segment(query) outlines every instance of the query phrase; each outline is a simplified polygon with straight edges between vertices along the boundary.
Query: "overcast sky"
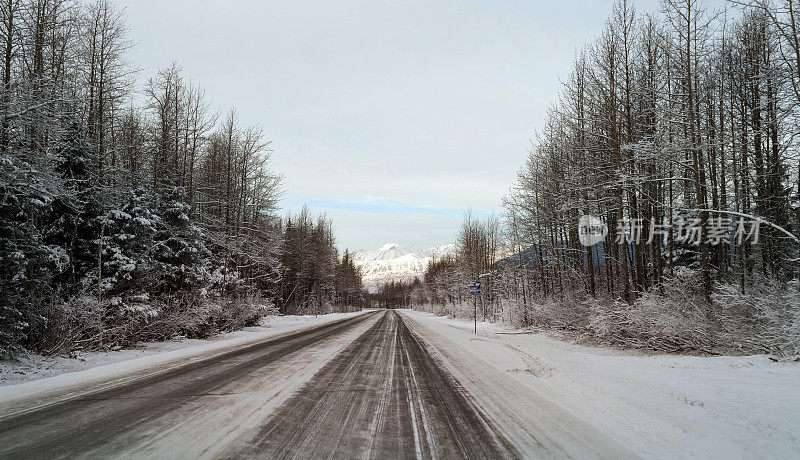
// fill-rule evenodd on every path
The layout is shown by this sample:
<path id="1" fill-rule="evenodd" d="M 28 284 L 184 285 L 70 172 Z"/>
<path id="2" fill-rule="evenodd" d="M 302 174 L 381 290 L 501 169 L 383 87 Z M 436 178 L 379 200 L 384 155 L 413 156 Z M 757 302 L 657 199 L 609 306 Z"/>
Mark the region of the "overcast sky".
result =
<path id="1" fill-rule="evenodd" d="M 481 217 L 500 210 L 501 199 L 513 183 L 533 138 L 570 67 L 575 51 L 598 34 L 610 12 L 610 1 L 484 1 L 235 1 L 139 0 L 119 3 L 125 6 L 131 36 L 137 43 L 129 59 L 142 69 L 138 77 L 142 82 L 175 60 L 184 70 L 184 76 L 204 86 L 215 108 L 224 111 L 235 106 L 243 124 L 262 124 L 274 150 L 272 168 L 285 177 L 281 213 L 296 212 L 306 202 L 315 213 L 324 212 L 333 220 L 340 249 L 376 248 L 389 241 L 422 248 L 452 242 L 464 210 L 470 207 Z M 638 11 L 655 10 L 658 0 L 636 1 Z"/>

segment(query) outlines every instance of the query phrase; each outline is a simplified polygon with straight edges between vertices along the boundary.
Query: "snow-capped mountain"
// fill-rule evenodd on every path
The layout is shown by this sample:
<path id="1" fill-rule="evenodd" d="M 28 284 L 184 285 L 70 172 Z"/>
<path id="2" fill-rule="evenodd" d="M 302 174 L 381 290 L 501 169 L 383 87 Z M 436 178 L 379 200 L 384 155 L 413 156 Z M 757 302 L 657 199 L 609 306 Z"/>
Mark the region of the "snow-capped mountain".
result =
<path id="1" fill-rule="evenodd" d="M 365 287 L 373 293 L 380 285 L 389 281 L 410 281 L 417 277 L 422 277 L 429 262 L 432 258 L 440 258 L 455 251 L 455 245 L 451 244 L 419 250 L 394 243 L 388 243 L 376 250 L 357 250 L 350 254 L 354 263 L 361 268 Z"/>
<path id="2" fill-rule="evenodd" d="M 429 257 L 439 259 L 446 255 L 454 255 L 456 251 L 456 244 L 448 244 L 433 247 L 419 251 L 419 253 L 423 254 Z"/>

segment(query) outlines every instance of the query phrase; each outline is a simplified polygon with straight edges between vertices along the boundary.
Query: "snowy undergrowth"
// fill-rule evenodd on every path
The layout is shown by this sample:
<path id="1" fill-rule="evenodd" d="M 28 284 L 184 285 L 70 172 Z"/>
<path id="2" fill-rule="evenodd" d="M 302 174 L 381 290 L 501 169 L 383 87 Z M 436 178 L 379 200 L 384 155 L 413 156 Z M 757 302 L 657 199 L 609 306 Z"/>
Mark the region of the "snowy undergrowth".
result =
<path id="1" fill-rule="evenodd" d="M 772 354 L 783 358 L 794 359 L 800 358 L 800 291 L 797 280 L 782 285 L 775 282 L 764 282 L 741 292 L 738 286 L 720 283 L 715 287 L 710 303 L 704 302 L 699 288 L 691 275 L 678 276 L 656 288 L 644 293 L 633 303 L 596 301 L 589 303 L 589 320 L 585 332 L 603 342 L 616 345 L 670 352 L 699 352 L 713 354 Z"/>
<path id="2" fill-rule="evenodd" d="M 763 281 L 748 287 L 743 294 L 737 285 L 720 283 L 715 286 L 710 305 L 703 301 L 700 289 L 693 274 L 679 272 L 676 276 L 642 294 L 633 303 L 604 299 L 576 299 L 568 301 L 552 301 L 523 304 L 518 300 L 500 299 L 495 306 L 478 307 L 478 319 L 501 323 L 515 327 L 532 327 L 543 330 L 557 331 L 576 340 L 617 347 L 643 349 L 672 353 L 728 355 L 770 354 L 785 360 L 800 360 L 800 282 L 794 280 L 783 284 L 771 281 Z M 475 305 L 471 304 L 419 305 L 416 309 L 454 318 L 472 319 Z"/>
<path id="3" fill-rule="evenodd" d="M 227 347 L 226 341 L 256 339 L 299 328 L 331 321 L 359 314 L 359 311 L 349 313 L 333 313 L 322 315 L 271 315 L 261 318 L 257 325 L 246 327 L 240 330 L 215 334 L 206 338 L 192 338 L 185 336 L 179 336 L 163 341 L 142 342 L 133 348 L 116 350 L 96 351 L 78 351 L 66 356 L 49 356 L 33 353 L 22 353 L 14 359 L 0 360 L 0 385 L 13 385 L 63 374 L 77 372 L 101 366 L 139 358 L 150 357 L 164 353 L 193 348 L 205 350 L 211 347 Z"/>
<path id="4" fill-rule="evenodd" d="M 233 331 L 258 324 L 262 317 L 278 313 L 272 304 L 260 298 L 250 297 L 237 299 L 207 298 L 200 295 L 188 295 L 167 299 L 151 300 L 145 297 L 134 303 L 116 304 L 114 297 L 98 302 L 96 298 L 86 296 L 76 298 L 68 302 L 53 305 L 43 304 L 33 308 L 28 319 L 29 326 L 28 340 L 39 345 L 36 349 L 30 351 L 45 355 L 61 355 L 84 351 L 113 350 L 132 347 L 141 342 L 165 341 L 175 337 L 205 338 L 217 333 Z"/>

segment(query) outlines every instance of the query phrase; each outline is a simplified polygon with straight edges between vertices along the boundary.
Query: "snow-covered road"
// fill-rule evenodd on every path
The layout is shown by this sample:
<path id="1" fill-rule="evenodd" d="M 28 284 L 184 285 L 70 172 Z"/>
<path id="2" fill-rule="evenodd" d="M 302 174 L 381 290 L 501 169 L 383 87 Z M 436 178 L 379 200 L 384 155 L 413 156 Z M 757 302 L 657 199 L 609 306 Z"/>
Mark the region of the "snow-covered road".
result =
<path id="1" fill-rule="evenodd" d="M 73 394 L 62 387 L 58 392 L 60 401 L 45 400 L 43 405 L 23 392 L 26 386 L 45 386 L 47 379 L 9 388 L 19 392 L 24 403 L 35 408 L 26 410 L 12 400 L 0 401 L 0 458 L 51 458 L 83 456 L 97 458 L 116 457 L 181 458 L 214 457 L 249 430 L 256 429 L 285 401 L 330 360 L 376 322 L 380 314 L 367 313 L 284 334 L 247 344 L 197 360 L 185 360 L 138 370 L 139 376 L 118 376 L 123 382 L 112 381 L 99 391 L 89 391 L 93 385 L 80 384 L 82 373 L 74 374 Z M 97 382 L 101 377 L 90 371 L 89 382 Z"/>
<path id="2" fill-rule="evenodd" d="M 123 362 L 73 374 L 0 388 L 0 458 L 61 457 L 235 458 L 240 457 L 345 457 L 490 458 L 786 457 L 798 451 L 798 409 L 797 384 L 800 371 L 796 363 L 763 363 L 743 369 L 743 363 L 759 358 L 654 357 L 572 345 L 537 334 L 518 334 L 484 323 L 475 336 L 467 323 L 413 311 L 373 311 L 334 318 L 313 325 L 249 339 L 239 338 L 153 357 Z M 740 376 L 726 387 L 719 379 Z M 762 398 L 753 387 L 760 384 Z"/>
<path id="3" fill-rule="evenodd" d="M 613 439 L 638 456 L 649 458 L 797 458 L 800 451 L 800 362 L 776 362 L 766 355 L 705 357 L 646 353 L 580 345 L 556 339 L 545 334 L 524 332 L 485 322 L 478 322 L 478 334 L 473 334 L 473 322 L 441 317 L 419 311 L 401 310 L 406 323 L 427 342 L 434 353 L 480 405 L 499 417 L 497 422 L 519 443 L 533 435 L 544 444 L 575 450 L 574 436 L 594 435 L 594 440 Z"/>
<path id="4" fill-rule="evenodd" d="M 332 451 L 340 458 L 514 458 L 522 455 L 461 389 L 457 383 L 432 357 L 418 337 L 414 336 L 394 310 L 381 315 L 378 321 L 312 378 L 295 396 L 284 404 L 263 427 L 237 443 L 232 457 L 281 457 L 290 451 L 293 458 L 327 458 Z"/>

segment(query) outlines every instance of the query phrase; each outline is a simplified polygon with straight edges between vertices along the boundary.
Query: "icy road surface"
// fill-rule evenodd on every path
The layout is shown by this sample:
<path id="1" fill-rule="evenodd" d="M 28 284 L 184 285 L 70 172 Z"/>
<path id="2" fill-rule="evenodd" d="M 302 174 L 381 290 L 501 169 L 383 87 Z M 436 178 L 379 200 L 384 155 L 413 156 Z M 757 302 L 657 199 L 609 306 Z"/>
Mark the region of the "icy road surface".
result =
<path id="1" fill-rule="evenodd" d="M 60 388 L 55 398 L 42 396 L 0 403 L 0 458 L 118 457 L 181 458 L 203 457 L 226 458 L 257 457 L 302 458 L 334 457 L 349 458 L 506 458 L 598 455 L 619 458 L 632 454 L 579 420 L 543 401 L 539 413 L 514 414 L 514 394 L 499 386 L 498 400 L 477 400 L 465 390 L 421 336 L 396 311 L 372 311 L 247 344 L 198 360 L 163 365 L 105 385 L 71 386 L 69 391 Z M 540 423 L 525 422 L 539 417 Z"/>
<path id="2" fill-rule="evenodd" d="M 250 440 L 245 440 L 236 455 L 256 456 L 264 452 L 279 457 L 288 452 L 301 457 L 325 457 L 332 451 L 348 457 L 355 455 L 371 458 L 404 457 L 490 458 L 515 457 L 519 455 L 511 444 L 469 400 L 450 375 L 440 368 L 421 342 L 411 334 L 396 312 L 384 313 L 375 324 L 327 365 L 294 397 L 285 403 L 262 429 Z"/>
<path id="3" fill-rule="evenodd" d="M 0 385 L 0 459 L 65 457 L 94 458 L 274 458 L 431 458 L 796 458 L 800 448 L 800 362 L 776 362 L 768 356 L 713 357 L 661 355 L 580 345 L 529 331 L 520 331 L 489 323 L 478 323 L 478 334 L 473 334 L 473 323 L 409 310 L 381 310 L 314 317 L 273 317 L 281 327 L 261 327 L 209 341 L 152 344 L 143 350 L 87 355 L 85 364 L 97 367 L 22 383 Z M 55 361 L 47 372 L 76 370 L 74 363 Z M 47 374 L 36 371 L 31 359 L 26 377 Z M 21 367 L 0 362 L 8 371 Z"/>
<path id="4" fill-rule="evenodd" d="M 532 413 L 520 413 L 513 400 L 520 390 L 497 381 L 495 396 L 476 399 L 462 386 L 423 337 L 408 325 L 410 319 L 394 311 L 374 311 L 279 335 L 198 360 L 162 366 L 90 391 L 74 385 L 71 392 L 60 389 L 57 398 L 29 398 L 21 403 L 0 401 L 0 458 L 52 458 L 67 457 L 230 458 L 253 457 L 304 458 L 333 457 L 346 458 L 453 458 L 585 457 L 592 456 L 623 458 L 633 455 L 615 442 L 546 400 Z"/>

